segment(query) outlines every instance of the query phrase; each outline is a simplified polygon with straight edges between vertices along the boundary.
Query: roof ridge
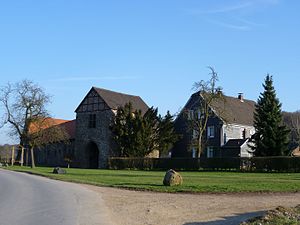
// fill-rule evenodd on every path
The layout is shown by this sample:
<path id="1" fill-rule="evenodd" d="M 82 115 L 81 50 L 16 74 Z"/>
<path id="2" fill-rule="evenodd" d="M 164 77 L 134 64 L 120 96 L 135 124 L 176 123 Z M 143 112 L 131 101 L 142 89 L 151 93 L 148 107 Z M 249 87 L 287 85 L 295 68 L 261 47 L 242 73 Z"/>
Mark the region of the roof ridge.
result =
<path id="1" fill-rule="evenodd" d="M 101 88 L 93 86 L 92 88 L 105 91 L 107 92 L 111 92 L 112 93 L 124 95 L 129 96 L 142 98 L 140 96 L 136 95 L 128 94 L 121 92 L 114 91 L 103 88 Z"/>
<path id="2" fill-rule="evenodd" d="M 223 96 L 229 98 L 237 100 L 241 101 L 236 97 L 223 94 Z M 244 98 L 243 100 L 246 101 L 248 101 L 256 103 L 256 101 L 254 100 Z M 199 94 L 201 92 L 199 91 L 195 92 L 192 94 L 192 96 L 195 95 Z"/>

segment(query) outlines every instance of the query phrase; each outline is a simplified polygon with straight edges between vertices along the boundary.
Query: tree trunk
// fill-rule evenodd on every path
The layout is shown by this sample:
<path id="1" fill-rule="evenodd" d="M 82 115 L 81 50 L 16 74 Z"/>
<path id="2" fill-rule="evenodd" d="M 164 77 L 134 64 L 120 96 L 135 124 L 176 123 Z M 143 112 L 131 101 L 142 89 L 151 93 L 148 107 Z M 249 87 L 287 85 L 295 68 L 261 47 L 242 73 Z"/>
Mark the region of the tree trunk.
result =
<path id="1" fill-rule="evenodd" d="M 202 157 L 201 156 L 202 150 L 202 136 L 203 135 L 199 134 L 198 141 L 198 158 Z"/>
<path id="2" fill-rule="evenodd" d="M 32 147 L 30 148 L 31 156 L 31 168 L 35 168 L 35 164 L 34 155 L 34 150 L 33 152 L 34 148 Z"/>
<path id="3" fill-rule="evenodd" d="M 21 166 L 23 166 L 24 160 L 24 149 L 25 148 L 21 147 L 21 155 L 20 162 Z"/>
<path id="4" fill-rule="evenodd" d="M 14 165 L 15 153 L 15 146 L 13 146 L 12 149 L 11 163 L 11 167 L 12 166 Z"/>
<path id="5" fill-rule="evenodd" d="M 29 160 L 28 162 L 29 159 L 29 153 L 28 148 L 25 148 L 26 155 L 25 158 L 26 156 L 25 161 L 25 166 L 29 166 L 28 165 Z"/>

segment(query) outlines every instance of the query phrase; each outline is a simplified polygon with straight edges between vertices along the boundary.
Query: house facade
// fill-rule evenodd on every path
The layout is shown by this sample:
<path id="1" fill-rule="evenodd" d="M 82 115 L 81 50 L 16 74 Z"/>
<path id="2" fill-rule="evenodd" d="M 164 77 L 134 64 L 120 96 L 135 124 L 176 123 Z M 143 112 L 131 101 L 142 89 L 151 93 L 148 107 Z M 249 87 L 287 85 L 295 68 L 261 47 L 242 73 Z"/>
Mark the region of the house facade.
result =
<path id="1" fill-rule="evenodd" d="M 255 129 L 253 126 L 253 118 L 255 107 L 255 102 L 253 101 L 244 99 L 241 93 L 236 97 L 224 96 L 223 100 L 215 100 L 209 105 L 210 115 L 208 119 L 203 140 L 203 148 L 201 157 L 211 158 L 216 157 L 252 157 L 251 151 L 247 143 L 250 137 L 255 133 Z M 172 157 L 196 157 L 198 151 L 197 142 L 196 140 L 198 135 L 197 131 L 193 130 L 190 125 L 190 120 L 197 120 L 197 117 L 201 117 L 199 109 L 202 105 L 201 102 L 205 100 L 199 92 L 195 92 L 190 98 L 181 112 L 175 120 L 175 130 L 181 137 L 172 150 Z"/>
<path id="2" fill-rule="evenodd" d="M 71 161 L 71 166 L 83 168 L 107 168 L 108 158 L 114 156 L 118 156 L 117 147 L 113 139 L 113 135 L 110 129 L 111 124 L 117 111 L 117 108 L 130 102 L 134 110 L 140 110 L 145 113 L 148 109 L 147 104 L 138 96 L 130 95 L 99 88 L 92 87 L 75 111 L 76 113 L 76 120 L 69 121 L 59 124 L 59 126 L 63 126 L 69 135 L 70 139 L 69 143 L 58 143 L 50 144 L 40 149 L 37 149 L 35 153 L 37 164 L 41 165 L 56 166 L 65 166 L 67 160 Z"/>

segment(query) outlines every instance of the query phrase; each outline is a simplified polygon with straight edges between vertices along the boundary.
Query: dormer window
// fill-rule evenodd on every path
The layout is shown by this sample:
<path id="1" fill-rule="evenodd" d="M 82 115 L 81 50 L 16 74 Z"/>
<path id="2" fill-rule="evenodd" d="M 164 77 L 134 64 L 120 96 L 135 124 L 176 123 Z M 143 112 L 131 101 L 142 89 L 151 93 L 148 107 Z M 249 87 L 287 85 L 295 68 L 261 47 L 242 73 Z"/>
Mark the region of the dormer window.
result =
<path id="1" fill-rule="evenodd" d="M 88 127 L 91 128 L 96 128 L 96 114 L 89 114 L 89 122 Z"/>

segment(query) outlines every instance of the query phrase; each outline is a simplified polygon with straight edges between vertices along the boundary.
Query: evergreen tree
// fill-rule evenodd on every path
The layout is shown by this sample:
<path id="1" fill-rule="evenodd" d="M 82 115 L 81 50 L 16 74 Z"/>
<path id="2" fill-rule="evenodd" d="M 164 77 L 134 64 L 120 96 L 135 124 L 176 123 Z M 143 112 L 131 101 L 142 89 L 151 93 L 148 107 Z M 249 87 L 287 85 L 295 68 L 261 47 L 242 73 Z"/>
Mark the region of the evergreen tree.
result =
<path id="1" fill-rule="evenodd" d="M 150 107 L 146 113 L 145 112 L 143 123 L 143 132 L 144 134 L 143 139 L 146 150 L 147 153 L 151 153 L 152 151 L 160 149 L 159 148 L 159 142 L 158 144 L 159 136 L 159 125 L 160 123 L 158 113 L 158 109 L 156 108 Z"/>
<path id="2" fill-rule="evenodd" d="M 161 150 L 165 151 L 169 147 L 177 140 L 177 136 L 174 131 L 172 117 L 169 112 L 163 119 L 158 113 L 158 109 L 153 107 L 149 108 L 147 112 L 143 116 L 141 111 L 133 110 L 132 105 L 129 103 L 123 107 L 119 107 L 111 128 L 114 135 L 114 138 L 119 148 L 120 152 L 120 156 L 125 157 L 143 157 L 147 155 L 155 150 Z"/>
<path id="3" fill-rule="evenodd" d="M 279 156 L 286 155 L 288 151 L 288 140 L 289 130 L 283 125 L 282 121 L 282 117 L 281 104 L 276 96 L 276 93 L 273 84 L 273 80 L 271 75 L 267 75 L 265 81 L 263 85 L 264 91 L 259 98 L 257 103 L 255 107 L 254 120 L 254 125 L 256 132 L 253 136 L 251 141 L 254 145 L 252 147 L 255 156 Z"/>
<path id="4" fill-rule="evenodd" d="M 175 131 L 174 128 L 174 118 L 170 113 L 168 110 L 167 113 L 164 118 L 160 117 L 159 132 L 159 141 L 158 139 L 159 145 L 160 155 L 165 154 L 169 153 L 168 152 L 172 147 L 174 143 L 178 140 L 179 136 Z"/>

